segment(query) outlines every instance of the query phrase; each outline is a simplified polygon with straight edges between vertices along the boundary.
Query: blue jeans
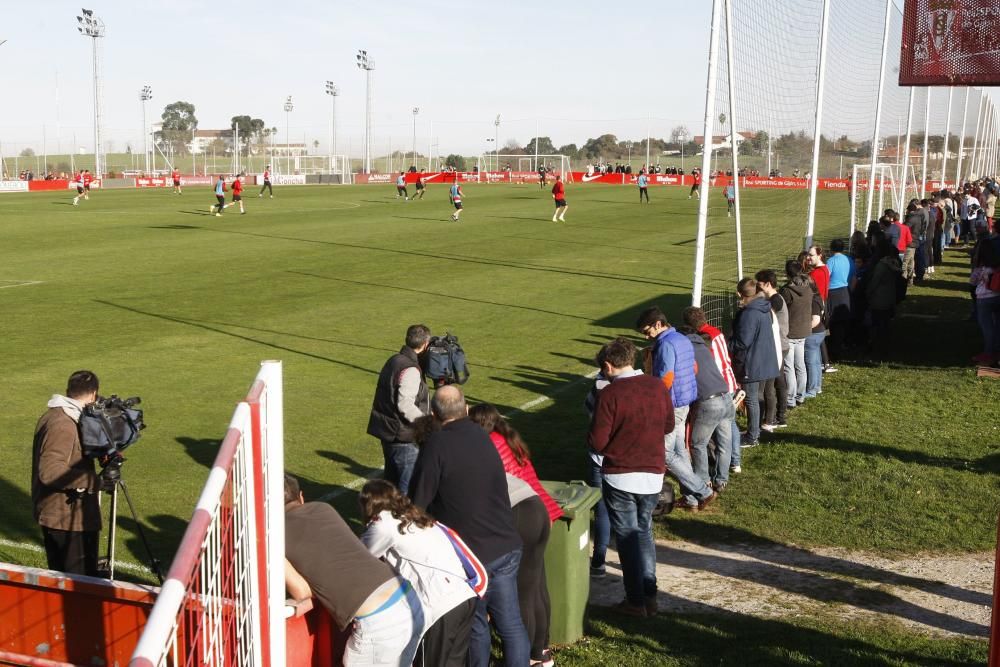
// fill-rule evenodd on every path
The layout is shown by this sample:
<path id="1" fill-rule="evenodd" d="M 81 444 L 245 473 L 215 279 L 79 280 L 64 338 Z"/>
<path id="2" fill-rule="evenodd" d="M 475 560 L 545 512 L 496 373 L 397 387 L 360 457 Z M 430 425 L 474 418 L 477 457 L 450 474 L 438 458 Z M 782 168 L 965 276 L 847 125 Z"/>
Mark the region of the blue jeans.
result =
<path id="1" fill-rule="evenodd" d="M 811 398 L 817 396 L 822 390 L 822 379 L 823 373 L 822 362 L 821 345 L 826 335 L 826 331 L 812 334 L 806 339 L 805 350 L 805 355 L 807 376 L 805 398 Z"/>
<path id="2" fill-rule="evenodd" d="M 705 482 L 712 481 L 716 488 L 728 482 L 732 454 L 731 425 L 735 412 L 730 392 L 707 400 L 700 400 L 695 404 L 697 408 L 693 423 L 691 436 L 692 446 L 691 454 L 693 472 Z M 716 442 L 716 457 L 714 470 L 709 471 L 708 454 L 708 442 L 714 433 Z"/>
<path id="3" fill-rule="evenodd" d="M 742 386 L 746 394 L 745 403 L 747 411 L 747 435 L 749 440 L 754 441 L 758 441 L 760 434 L 760 393 L 763 382 L 745 382 Z"/>
<path id="4" fill-rule="evenodd" d="M 732 450 L 730 467 L 741 466 L 741 462 L 740 431 L 738 424 L 734 416 L 730 423 L 731 435 L 731 448 Z"/>
<path id="5" fill-rule="evenodd" d="M 591 567 L 603 567 L 606 560 L 606 553 L 610 540 L 610 523 L 606 504 L 603 498 L 594 506 L 593 551 L 591 559 Z M 600 468 L 588 454 L 589 471 L 588 485 L 594 488 L 603 488 L 603 479 Z"/>
<path id="6" fill-rule="evenodd" d="M 807 377 L 804 350 L 805 346 L 805 339 L 789 339 L 789 348 L 784 357 L 782 371 L 784 375 L 787 387 L 787 405 L 792 408 L 798 403 L 803 403 Z"/>
<path id="7" fill-rule="evenodd" d="M 394 484 L 399 490 L 402 495 L 407 495 L 408 487 L 417 458 L 419 450 L 414 443 L 399 443 L 382 441 L 382 447 L 384 459 L 384 478 Z"/>
<path id="8" fill-rule="evenodd" d="M 983 353 L 995 355 L 1000 351 L 1000 297 L 976 298 L 976 317 L 983 336 Z"/>
<path id="9" fill-rule="evenodd" d="M 521 617 L 517 587 L 518 572 L 522 551 L 518 548 L 485 565 L 489 578 L 489 582 L 485 598 L 477 600 L 470 636 L 470 647 L 468 665 L 472 667 L 488 667 L 490 663 L 491 637 L 487 611 L 502 641 L 504 664 L 508 667 L 523 667 L 530 663 L 530 642 Z"/>
<path id="10" fill-rule="evenodd" d="M 611 527 L 614 533 L 621 563 L 626 598 L 629 603 L 640 606 L 644 604 L 645 600 L 656 596 L 656 559 L 652 528 L 652 512 L 658 502 L 658 494 L 636 494 L 617 489 L 604 482 L 603 487 L 604 500 L 607 504 Z"/>
<path id="11" fill-rule="evenodd" d="M 691 460 L 685 442 L 683 425 L 678 433 L 677 427 L 671 434 L 665 435 L 664 440 L 666 464 L 669 473 L 676 478 L 681 487 L 681 491 L 688 505 L 696 505 L 699 499 L 707 498 L 712 492 L 704 480 L 695 475 L 691 467 Z M 689 406 L 675 408 L 675 424 L 682 424 L 686 423 Z"/>

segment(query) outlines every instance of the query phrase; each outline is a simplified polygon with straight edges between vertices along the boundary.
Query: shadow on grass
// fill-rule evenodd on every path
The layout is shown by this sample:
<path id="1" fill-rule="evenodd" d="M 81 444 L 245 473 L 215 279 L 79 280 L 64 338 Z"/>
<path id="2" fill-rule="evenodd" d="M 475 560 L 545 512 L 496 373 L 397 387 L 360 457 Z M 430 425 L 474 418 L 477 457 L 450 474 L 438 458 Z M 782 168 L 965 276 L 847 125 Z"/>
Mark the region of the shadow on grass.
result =
<path id="1" fill-rule="evenodd" d="M 357 370 L 374 375 L 378 375 L 378 370 L 364 367 L 345 361 L 328 357 L 297 349 L 257 339 L 252 337 L 230 332 L 197 320 L 181 318 L 147 311 L 95 298 L 94 303 L 96 303 L 130 312 L 136 314 L 159 319 L 208 331 L 270 348 L 287 352 Z"/>
<path id="2" fill-rule="evenodd" d="M 569 664 L 633 666 L 661 664 L 680 665 L 733 665 L 771 667 L 787 665 L 918 665 L 932 667 L 968 667 L 982 664 L 986 656 L 986 643 L 970 640 L 952 640 L 946 645 L 940 640 L 902 636 L 872 627 L 823 627 L 815 621 L 806 620 L 796 623 L 773 619 L 762 619 L 735 613 L 711 605 L 697 604 L 693 613 L 660 615 L 646 619 L 625 618 L 607 608 L 591 607 L 585 630 L 597 650 L 592 653 L 587 642 L 557 651 L 556 658 Z M 670 602 L 673 596 L 661 592 L 660 597 Z"/>
<path id="3" fill-rule="evenodd" d="M 25 541 L 41 545 L 41 533 L 39 525 L 33 518 L 33 505 L 30 494 L 20 486 L 0 477 L 0 496 L 3 500 L 2 522 L 3 526 L 3 538 L 15 541 Z M 31 446 L 29 442 L 26 447 L 30 456 Z"/>
<path id="4" fill-rule="evenodd" d="M 221 440 L 216 438 L 197 438 L 185 436 L 178 436 L 176 441 L 183 446 L 186 452 L 193 461 L 206 468 L 211 468 L 214 462 L 221 444 Z"/>
<path id="5" fill-rule="evenodd" d="M 560 274 L 619 282 L 653 285 L 689 289 L 687 284 L 675 283 L 652 277 L 594 271 L 579 270 L 574 268 L 512 261 L 503 261 L 489 258 L 455 254 L 441 254 L 417 250 L 406 250 L 395 248 L 315 239 L 256 233 L 231 229 L 203 228 L 207 231 L 230 234 L 273 240 L 281 240 L 378 252 L 396 255 L 413 256 L 446 261 L 467 263 L 486 266 L 496 266 L 518 270 Z"/>
<path id="6" fill-rule="evenodd" d="M 147 228 L 152 229 L 157 229 L 180 230 L 193 230 L 202 229 L 201 227 L 192 225 L 172 224 L 174 225 L 167 225 L 151 226 Z"/>
<path id="7" fill-rule="evenodd" d="M 624 250 L 630 252 L 636 252 L 649 253 L 661 255 L 676 255 L 678 251 L 667 249 L 658 250 L 656 249 L 613 245 L 591 241 L 577 241 L 536 237 L 519 235 L 510 235 L 503 238 L 512 239 L 520 239 L 562 245 L 580 245 L 592 248 L 598 247 L 603 248 Z"/>
<path id="8" fill-rule="evenodd" d="M 992 602 L 989 595 L 933 580 L 899 574 L 879 568 L 839 558 L 817 554 L 806 549 L 773 541 L 742 529 L 697 521 L 675 521 L 668 518 L 667 522 L 672 533 L 682 539 L 720 551 L 742 554 L 748 553 L 756 559 L 782 566 L 801 568 L 884 584 L 909 587 L 965 603 L 979 605 L 988 605 Z M 761 577 L 761 583 L 780 587 L 781 572 L 773 570 Z M 749 568 L 760 565 L 751 561 L 740 564 Z M 970 633 L 963 630 L 949 630 L 969 634 L 981 634 L 982 630 Z M 677 561 L 672 558 L 661 561 L 677 565 Z M 959 619 L 941 618 L 940 622 L 959 621 Z M 705 561 L 708 566 L 725 565 Z M 713 567 L 698 568 L 714 571 Z"/>
<path id="9" fill-rule="evenodd" d="M 906 463 L 918 464 L 966 472 L 996 475 L 1000 474 L 1000 452 L 995 452 L 973 460 L 954 457 L 938 456 L 919 451 L 909 450 L 878 444 L 833 438 L 797 434 L 793 437 L 795 443 L 819 449 L 827 449 L 880 457 Z"/>
<path id="10" fill-rule="evenodd" d="M 589 320 L 590 318 L 580 315 L 565 313 L 518 304 L 505 303 L 435 292 L 425 289 L 383 284 L 367 281 L 361 281 L 300 271 L 289 270 L 287 273 L 325 280 L 345 283 L 368 287 L 372 287 L 395 291 L 404 292 L 455 300 L 464 302 L 496 306 L 504 308 L 523 310 L 581 320 Z"/>

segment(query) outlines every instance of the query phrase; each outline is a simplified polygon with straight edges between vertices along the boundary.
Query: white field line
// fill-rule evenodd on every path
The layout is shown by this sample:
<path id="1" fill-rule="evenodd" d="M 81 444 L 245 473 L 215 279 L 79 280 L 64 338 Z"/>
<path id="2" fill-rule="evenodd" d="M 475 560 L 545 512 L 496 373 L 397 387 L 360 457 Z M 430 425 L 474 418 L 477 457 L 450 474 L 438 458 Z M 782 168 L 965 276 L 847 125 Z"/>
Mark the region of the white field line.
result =
<path id="1" fill-rule="evenodd" d="M 44 548 L 38 544 L 25 542 L 21 543 L 0 538 L 0 547 L 10 548 L 39 553 L 44 553 Z M 126 561 L 116 560 L 115 563 L 116 569 L 120 569 L 138 573 L 151 574 L 151 570 L 147 567 L 142 565 Z"/>
<path id="2" fill-rule="evenodd" d="M 14 284 L 8 284 L 0 285 L 0 289 L 11 288 L 25 286 L 29 286 L 33 285 L 42 284 L 43 281 L 22 281 L 4 280 L 0 280 L 0 282 L 9 282 Z"/>
<path id="3" fill-rule="evenodd" d="M 553 400 L 553 397 L 585 381 L 592 380 L 598 375 L 596 370 L 554 390 L 551 396 L 540 395 L 510 411 L 505 417 L 510 417 L 530 410 L 537 406 Z M 356 490 L 383 471 L 378 468 L 372 468 L 366 475 L 357 478 L 346 485 L 316 499 L 322 502 L 329 502 L 350 490 Z"/>

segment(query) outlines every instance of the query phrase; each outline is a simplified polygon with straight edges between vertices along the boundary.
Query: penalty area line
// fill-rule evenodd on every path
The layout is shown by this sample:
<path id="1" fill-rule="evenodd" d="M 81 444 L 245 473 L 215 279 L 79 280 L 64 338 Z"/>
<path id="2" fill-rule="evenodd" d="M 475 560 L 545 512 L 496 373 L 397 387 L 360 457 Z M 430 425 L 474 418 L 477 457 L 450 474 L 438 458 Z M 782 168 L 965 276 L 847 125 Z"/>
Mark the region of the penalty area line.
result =
<path id="1" fill-rule="evenodd" d="M 26 281 L 6 280 L 0 279 L 0 283 L 12 283 L 10 284 L 0 284 L 0 289 L 20 287 L 25 286 L 37 285 L 43 283 L 43 281 L 34 281 L 32 280 Z"/>
<path id="2" fill-rule="evenodd" d="M 17 542 L 0 538 L 0 548 L 9 548 L 38 553 L 44 553 L 45 551 L 43 547 L 37 544 L 24 542 Z M 148 567 L 132 562 L 116 560 L 115 565 L 116 569 L 120 569 L 135 572 L 147 574 L 152 574 L 152 572 Z"/>

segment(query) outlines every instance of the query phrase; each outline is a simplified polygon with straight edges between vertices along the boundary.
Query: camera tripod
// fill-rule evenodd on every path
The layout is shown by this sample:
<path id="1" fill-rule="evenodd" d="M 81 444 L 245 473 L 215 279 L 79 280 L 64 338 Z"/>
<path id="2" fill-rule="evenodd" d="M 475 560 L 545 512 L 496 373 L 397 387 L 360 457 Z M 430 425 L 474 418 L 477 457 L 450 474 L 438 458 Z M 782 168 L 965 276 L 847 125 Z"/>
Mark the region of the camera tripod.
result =
<path id="1" fill-rule="evenodd" d="M 99 565 L 102 575 L 111 580 L 115 579 L 115 549 L 117 526 L 118 494 L 119 488 L 124 496 L 137 530 L 138 534 L 148 556 L 151 571 L 155 574 L 160 585 L 163 584 L 160 562 L 153 554 L 144 532 L 142 525 L 139 521 L 125 482 L 122 478 L 120 470 L 123 459 L 119 459 L 111 462 L 103 468 L 100 474 L 105 483 L 111 485 L 110 491 L 106 491 L 111 497 L 109 512 L 109 532 L 106 558 Z"/>

